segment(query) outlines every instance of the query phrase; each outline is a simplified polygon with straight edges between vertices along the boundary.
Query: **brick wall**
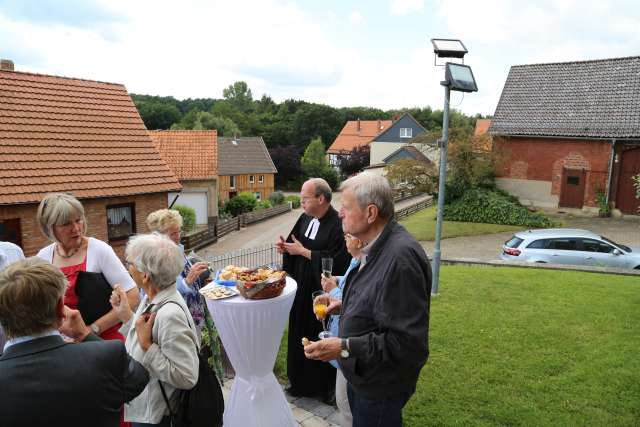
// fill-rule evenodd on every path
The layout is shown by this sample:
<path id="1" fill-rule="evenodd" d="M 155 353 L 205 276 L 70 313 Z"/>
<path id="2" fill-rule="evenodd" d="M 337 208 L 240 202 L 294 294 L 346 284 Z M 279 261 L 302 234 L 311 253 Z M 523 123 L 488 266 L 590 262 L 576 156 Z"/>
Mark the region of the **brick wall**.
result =
<path id="1" fill-rule="evenodd" d="M 87 235 L 104 241 L 108 239 L 107 230 L 106 207 L 112 205 L 134 203 L 135 211 L 135 229 L 137 233 L 144 233 L 148 231 L 145 221 L 148 214 L 155 210 L 164 208 L 168 206 L 166 193 L 158 193 L 114 198 L 94 199 L 86 199 L 82 200 L 88 225 Z M 20 218 L 22 246 L 26 256 L 33 256 L 42 248 L 50 243 L 40 230 L 36 218 L 38 204 L 25 205 L 0 206 L 0 220 Z M 121 259 L 124 254 L 124 248 L 127 240 L 109 242 Z"/>
<path id="2" fill-rule="evenodd" d="M 494 137 L 494 149 L 500 153 L 501 160 L 496 169 L 496 176 L 500 178 L 511 178 L 547 181 L 552 182 L 551 193 L 555 195 L 560 195 L 563 168 L 587 170 L 584 205 L 595 206 L 595 193 L 598 188 L 605 189 L 607 178 L 611 145 L 610 141 L 594 140 L 578 140 L 546 138 L 536 138 Z"/>

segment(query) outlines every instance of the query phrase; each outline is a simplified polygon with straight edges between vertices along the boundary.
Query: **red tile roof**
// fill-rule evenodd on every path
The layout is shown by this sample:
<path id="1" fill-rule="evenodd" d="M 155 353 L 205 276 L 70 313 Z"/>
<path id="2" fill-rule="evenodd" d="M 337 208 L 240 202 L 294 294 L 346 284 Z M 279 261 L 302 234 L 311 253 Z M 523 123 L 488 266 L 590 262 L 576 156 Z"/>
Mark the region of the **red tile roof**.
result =
<path id="1" fill-rule="evenodd" d="M 478 136 L 487 133 L 488 130 L 491 123 L 491 119 L 478 119 L 476 122 L 475 130 L 473 135 Z"/>
<path id="2" fill-rule="evenodd" d="M 179 180 L 208 180 L 217 178 L 218 143 L 216 130 L 170 130 L 168 131 L 150 131 L 149 134 L 155 146 Z"/>
<path id="3" fill-rule="evenodd" d="M 378 135 L 393 124 L 393 120 L 374 120 L 370 121 L 358 120 L 353 121 L 348 121 L 327 151 L 328 154 L 337 154 L 350 152 L 357 147 L 362 145 L 366 145 Z"/>
<path id="4" fill-rule="evenodd" d="M 79 198 L 93 198 L 173 191 L 182 187 L 154 147 L 134 104 L 123 85 L 70 78 L 0 70 L 0 204 L 38 203 L 46 193 L 57 191 L 70 192 Z"/>

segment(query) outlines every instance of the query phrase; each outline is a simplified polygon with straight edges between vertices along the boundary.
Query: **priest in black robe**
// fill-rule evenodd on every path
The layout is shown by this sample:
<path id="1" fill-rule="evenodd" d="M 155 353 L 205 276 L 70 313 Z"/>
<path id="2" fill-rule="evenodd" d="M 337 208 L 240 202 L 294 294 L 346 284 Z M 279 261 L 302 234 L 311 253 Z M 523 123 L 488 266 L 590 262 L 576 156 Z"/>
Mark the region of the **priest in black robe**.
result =
<path id="1" fill-rule="evenodd" d="M 276 245 L 283 256 L 283 268 L 297 283 L 298 287 L 289 318 L 288 335 L 287 372 L 291 386 L 287 391 L 294 396 L 319 397 L 323 399 L 329 399 L 335 389 L 335 369 L 328 363 L 305 358 L 301 341 L 304 336 L 312 341 L 318 341 L 318 335 L 322 330 L 322 323 L 318 321 L 313 311 L 312 292 L 322 289 L 320 281 L 322 272 L 321 260 L 328 257 L 333 258 L 333 275 L 340 276 L 346 271 L 351 258 L 346 249 L 342 225 L 338 213 L 331 205 L 332 190 L 325 180 L 318 178 L 312 178 L 304 183 L 301 189 L 301 205 L 304 211 L 294 226 L 286 241 L 282 236 Z"/>

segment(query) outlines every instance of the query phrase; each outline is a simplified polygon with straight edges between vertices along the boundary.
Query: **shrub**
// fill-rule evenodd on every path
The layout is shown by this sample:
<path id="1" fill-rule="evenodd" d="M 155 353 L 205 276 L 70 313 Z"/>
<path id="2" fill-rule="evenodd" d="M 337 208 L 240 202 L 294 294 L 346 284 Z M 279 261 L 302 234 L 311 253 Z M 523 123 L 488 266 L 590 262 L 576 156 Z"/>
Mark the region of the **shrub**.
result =
<path id="1" fill-rule="evenodd" d="M 194 230 L 196 226 L 196 214 L 194 209 L 190 207 L 183 205 L 176 204 L 172 207 L 179 212 L 183 220 L 182 231 L 185 232 L 190 232 Z"/>
<path id="2" fill-rule="evenodd" d="M 292 208 L 295 209 L 300 207 L 300 197 L 296 195 L 290 195 L 285 197 L 285 202 L 292 202 Z"/>
<path id="3" fill-rule="evenodd" d="M 280 191 L 275 191 L 270 194 L 268 198 L 271 203 L 272 206 L 276 206 L 281 204 L 285 202 L 285 198 L 284 194 Z"/>
<path id="4" fill-rule="evenodd" d="M 326 180 L 329 185 L 333 190 L 337 189 L 340 181 L 339 176 L 337 171 L 331 167 L 327 167 L 322 171 L 318 177 L 323 179 Z"/>
<path id="5" fill-rule="evenodd" d="M 534 228 L 547 228 L 558 225 L 540 212 L 531 212 L 526 208 L 514 201 L 512 197 L 505 197 L 503 192 L 479 188 L 469 190 L 456 202 L 445 206 L 444 215 L 444 220 L 524 226 Z"/>
<path id="6" fill-rule="evenodd" d="M 269 200 L 263 200 L 258 202 L 255 208 L 255 210 L 259 210 L 271 208 L 272 206 Z"/>
<path id="7" fill-rule="evenodd" d="M 257 200 L 254 194 L 249 192 L 242 192 L 228 201 L 225 206 L 225 210 L 234 217 L 239 215 L 243 213 L 250 212 L 254 210 L 257 204 Z"/>

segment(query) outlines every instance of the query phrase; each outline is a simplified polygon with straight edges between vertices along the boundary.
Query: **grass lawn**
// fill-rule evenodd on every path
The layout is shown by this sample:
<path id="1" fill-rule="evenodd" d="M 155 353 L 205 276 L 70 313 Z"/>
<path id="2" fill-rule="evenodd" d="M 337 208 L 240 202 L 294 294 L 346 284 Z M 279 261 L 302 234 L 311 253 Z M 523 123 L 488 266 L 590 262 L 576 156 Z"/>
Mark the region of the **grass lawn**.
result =
<path id="1" fill-rule="evenodd" d="M 478 223 L 450 221 L 444 221 L 442 238 L 448 238 L 462 236 L 488 234 L 497 233 L 507 231 L 517 231 L 525 229 L 525 227 L 519 226 Z M 433 206 L 416 213 L 400 221 L 415 238 L 420 241 L 431 241 L 435 239 L 436 217 L 436 207 Z"/>
<path id="2" fill-rule="evenodd" d="M 421 374 L 416 392 L 404 410 L 405 425 L 417 427 L 442 425 L 479 426 L 640 426 L 640 332 L 640 285 L 637 278 L 587 273 L 508 268 L 442 266 L 441 294 L 432 300 L 430 334 L 430 357 Z M 277 364 L 279 377 L 284 375 L 284 357 L 287 349 L 282 349 Z"/>

